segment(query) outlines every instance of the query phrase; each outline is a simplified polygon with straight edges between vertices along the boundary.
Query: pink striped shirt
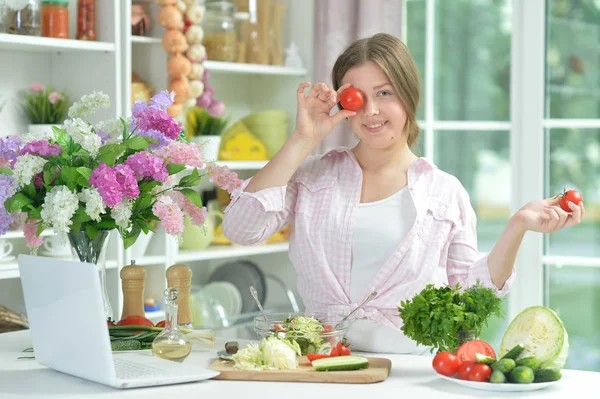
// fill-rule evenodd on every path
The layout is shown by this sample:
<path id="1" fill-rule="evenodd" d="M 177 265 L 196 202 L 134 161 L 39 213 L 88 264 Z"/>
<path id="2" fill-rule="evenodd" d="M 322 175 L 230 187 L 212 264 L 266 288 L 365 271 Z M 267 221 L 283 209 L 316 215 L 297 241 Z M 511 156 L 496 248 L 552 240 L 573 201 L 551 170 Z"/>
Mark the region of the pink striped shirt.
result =
<path id="1" fill-rule="evenodd" d="M 352 261 L 352 240 L 354 216 L 361 197 L 362 171 L 352 152 L 345 147 L 307 158 L 286 186 L 269 188 L 253 193 L 243 191 L 251 179 L 245 181 L 242 187 L 232 193 L 231 203 L 225 210 L 223 232 L 231 241 L 245 245 L 261 242 L 293 220 L 289 256 L 298 273 L 298 291 L 303 298 L 307 313 L 346 314 L 370 294 L 371 288 L 367 289 L 356 304 L 349 299 Z M 438 285 L 459 283 L 464 287 L 472 286 L 479 280 L 485 286 L 496 289 L 498 296 L 504 296 L 514 279 L 514 271 L 501 290 L 497 290 L 491 279 L 488 268 L 487 255 L 481 256 L 477 251 L 476 218 L 467 193 L 458 179 L 440 170 L 426 158 L 419 158 L 408 169 L 408 187 L 417 211 L 416 221 L 406 236 L 382 265 L 370 286 L 378 291 L 378 296 L 355 316 L 398 328 L 401 324 L 397 307 L 402 300 L 411 298 L 431 283 Z M 382 223 L 394 223 L 388 220 L 373 221 L 373 228 Z"/>

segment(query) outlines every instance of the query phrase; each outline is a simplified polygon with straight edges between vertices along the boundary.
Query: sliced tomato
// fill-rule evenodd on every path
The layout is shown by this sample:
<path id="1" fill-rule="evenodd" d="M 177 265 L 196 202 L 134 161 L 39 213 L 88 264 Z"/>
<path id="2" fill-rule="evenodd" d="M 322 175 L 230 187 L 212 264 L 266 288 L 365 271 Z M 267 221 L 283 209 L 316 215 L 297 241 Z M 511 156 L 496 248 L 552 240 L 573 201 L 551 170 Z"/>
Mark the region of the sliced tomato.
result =
<path id="1" fill-rule="evenodd" d="M 307 358 L 311 363 L 315 360 L 332 357 L 330 355 L 324 354 L 307 354 Z"/>
<path id="2" fill-rule="evenodd" d="M 496 359 L 496 354 L 494 350 L 491 345 L 484 341 L 480 340 L 473 340 L 465 343 L 458 348 L 456 352 L 456 355 L 461 363 L 466 361 L 473 362 L 477 362 L 476 355 L 477 353 L 491 357 Z"/>

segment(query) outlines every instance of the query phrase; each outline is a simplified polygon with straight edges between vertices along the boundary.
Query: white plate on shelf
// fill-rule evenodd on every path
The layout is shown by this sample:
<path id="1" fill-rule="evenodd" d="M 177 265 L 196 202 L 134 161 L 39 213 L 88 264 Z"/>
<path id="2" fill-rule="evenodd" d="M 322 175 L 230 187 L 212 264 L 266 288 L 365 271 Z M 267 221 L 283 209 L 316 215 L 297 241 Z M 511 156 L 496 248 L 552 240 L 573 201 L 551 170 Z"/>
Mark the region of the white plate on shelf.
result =
<path id="1" fill-rule="evenodd" d="M 437 374 L 439 377 L 457 384 L 470 388 L 484 391 L 499 392 L 522 392 L 539 390 L 553 386 L 562 381 L 566 377 L 564 376 L 558 381 L 539 383 L 524 384 L 510 383 L 502 383 L 478 382 L 462 380 L 457 378 L 449 377 Z"/>
<path id="2" fill-rule="evenodd" d="M 14 256 L 8 256 L 0 258 L 0 263 L 8 263 L 13 261 L 17 258 Z"/>
<path id="3" fill-rule="evenodd" d="M 233 283 L 222 281 L 216 281 L 205 285 L 205 291 L 222 305 L 225 312 L 228 317 L 235 317 L 240 315 L 242 308 L 242 298 L 239 290 Z"/>

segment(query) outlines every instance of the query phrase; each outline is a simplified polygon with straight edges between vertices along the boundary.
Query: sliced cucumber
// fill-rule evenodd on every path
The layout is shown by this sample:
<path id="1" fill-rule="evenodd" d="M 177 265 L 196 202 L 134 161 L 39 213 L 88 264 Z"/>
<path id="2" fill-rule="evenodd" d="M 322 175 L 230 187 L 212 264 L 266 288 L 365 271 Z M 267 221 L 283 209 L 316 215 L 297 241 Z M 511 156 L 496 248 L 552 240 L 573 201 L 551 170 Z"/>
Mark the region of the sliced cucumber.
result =
<path id="1" fill-rule="evenodd" d="M 320 359 L 313 361 L 312 364 L 316 371 L 333 371 L 352 370 L 356 370 L 368 367 L 369 363 L 367 358 L 360 356 L 339 356 L 335 357 Z"/>
<path id="2" fill-rule="evenodd" d="M 476 352 L 476 357 L 477 363 L 487 364 L 490 365 L 496 362 L 496 358 L 495 360 L 494 358 L 483 354 L 477 353 Z"/>

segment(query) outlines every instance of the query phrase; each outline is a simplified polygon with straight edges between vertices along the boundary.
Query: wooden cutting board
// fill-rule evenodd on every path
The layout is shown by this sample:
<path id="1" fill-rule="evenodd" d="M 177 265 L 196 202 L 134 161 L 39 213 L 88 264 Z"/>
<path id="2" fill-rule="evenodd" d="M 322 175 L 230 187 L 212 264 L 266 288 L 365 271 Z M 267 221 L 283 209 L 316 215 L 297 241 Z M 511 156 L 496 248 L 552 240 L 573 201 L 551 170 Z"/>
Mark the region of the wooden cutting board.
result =
<path id="1" fill-rule="evenodd" d="M 238 370 L 234 369 L 234 362 L 218 359 L 211 364 L 210 369 L 221 372 L 213 379 L 220 380 L 244 380 L 249 381 L 300 382 L 335 383 L 364 384 L 380 382 L 385 380 L 389 375 L 391 367 L 391 361 L 385 358 L 369 357 L 369 367 L 365 369 L 349 371 L 339 371 L 319 372 L 315 371 L 305 356 L 299 359 L 299 368 L 294 370 L 274 370 L 252 371 Z"/>

